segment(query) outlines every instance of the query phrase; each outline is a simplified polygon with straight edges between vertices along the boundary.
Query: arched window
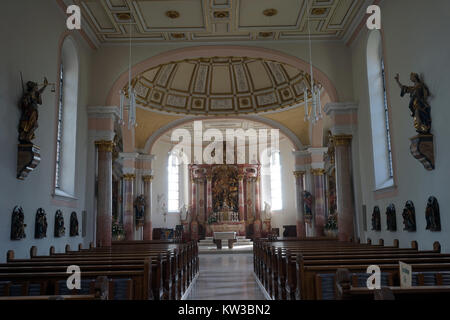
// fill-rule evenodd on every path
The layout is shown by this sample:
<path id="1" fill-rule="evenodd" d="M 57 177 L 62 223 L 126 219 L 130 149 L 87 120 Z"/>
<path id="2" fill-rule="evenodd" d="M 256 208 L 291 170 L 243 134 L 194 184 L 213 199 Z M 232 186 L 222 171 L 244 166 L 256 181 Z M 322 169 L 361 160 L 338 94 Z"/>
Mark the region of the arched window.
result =
<path id="1" fill-rule="evenodd" d="M 168 212 L 178 212 L 179 208 L 180 208 L 179 204 L 180 192 L 180 172 L 179 168 L 180 166 L 178 156 L 170 154 L 168 160 Z"/>
<path id="2" fill-rule="evenodd" d="M 282 191 L 281 174 L 281 170 L 280 153 L 281 152 L 277 151 L 272 153 L 270 164 L 270 184 L 271 206 L 271 210 L 281 210 L 283 206 L 282 203 Z"/>
<path id="3" fill-rule="evenodd" d="M 374 30 L 369 34 L 367 46 L 367 64 L 368 84 L 370 104 L 370 110 L 372 137 L 374 167 L 375 185 L 376 190 L 387 188 L 394 185 L 394 179 L 391 144 L 391 136 L 389 122 L 389 109 L 386 90 L 385 68 L 383 56 L 382 40 L 380 31 Z"/>
<path id="4" fill-rule="evenodd" d="M 61 63 L 59 67 L 59 78 L 58 85 L 59 91 L 58 100 L 56 149 L 55 170 L 55 195 L 59 196 L 74 197 L 75 193 L 76 161 L 76 143 L 78 99 L 79 64 L 76 46 L 71 37 L 65 37 L 61 51 Z"/>

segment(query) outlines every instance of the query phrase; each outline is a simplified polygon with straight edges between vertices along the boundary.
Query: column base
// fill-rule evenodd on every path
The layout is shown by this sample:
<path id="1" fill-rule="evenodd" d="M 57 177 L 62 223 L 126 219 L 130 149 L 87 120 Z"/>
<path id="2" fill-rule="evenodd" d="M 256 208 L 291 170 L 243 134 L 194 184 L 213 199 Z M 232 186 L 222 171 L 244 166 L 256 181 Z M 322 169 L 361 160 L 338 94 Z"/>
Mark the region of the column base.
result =
<path id="1" fill-rule="evenodd" d="M 261 238 L 262 224 L 261 220 L 255 220 L 253 224 L 254 228 L 254 239 Z"/>
<path id="2" fill-rule="evenodd" d="M 306 236 L 306 234 L 305 225 L 303 221 L 299 221 L 299 219 L 296 223 L 296 227 L 297 237 L 298 239 L 305 238 Z"/>
<path id="3" fill-rule="evenodd" d="M 153 239 L 152 234 L 152 222 L 146 222 L 144 223 L 143 234 L 143 240 L 151 240 Z"/>

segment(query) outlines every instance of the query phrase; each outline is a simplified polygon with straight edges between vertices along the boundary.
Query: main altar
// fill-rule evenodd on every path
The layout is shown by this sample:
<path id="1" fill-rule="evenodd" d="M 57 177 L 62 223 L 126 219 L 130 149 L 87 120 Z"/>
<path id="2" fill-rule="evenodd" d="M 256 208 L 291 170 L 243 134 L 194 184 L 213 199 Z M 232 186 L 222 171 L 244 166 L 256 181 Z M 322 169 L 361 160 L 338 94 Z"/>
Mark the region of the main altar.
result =
<path id="1" fill-rule="evenodd" d="M 202 239 L 206 237 L 212 237 L 215 232 L 235 232 L 239 236 L 244 236 L 248 238 L 258 238 L 267 236 L 271 229 L 269 220 L 261 221 L 260 164 L 190 164 L 189 168 L 190 180 L 190 194 L 189 217 L 183 221 L 185 237 L 194 240 Z"/>

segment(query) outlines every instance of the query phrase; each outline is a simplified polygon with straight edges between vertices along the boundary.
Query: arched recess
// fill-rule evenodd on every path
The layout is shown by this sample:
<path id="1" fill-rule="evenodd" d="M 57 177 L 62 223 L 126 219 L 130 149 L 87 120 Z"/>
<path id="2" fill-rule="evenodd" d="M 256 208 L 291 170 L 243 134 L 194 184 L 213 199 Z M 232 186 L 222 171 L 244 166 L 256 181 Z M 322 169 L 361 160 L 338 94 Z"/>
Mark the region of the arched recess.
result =
<path id="1" fill-rule="evenodd" d="M 273 120 L 257 116 L 247 115 L 240 116 L 236 116 L 223 118 L 228 120 L 232 119 L 236 119 L 252 121 L 261 123 L 275 129 L 279 129 L 292 143 L 296 151 L 303 149 L 303 145 L 299 139 L 292 131 L 281 124 Z M 163 135 L 167 132 L 173 129 L 186 123 L 191 122 L 197 120 L 202 120 L 211 119 L 211 117 L 199 117 L 185 117 L 181 119 L 172 122 L 162 127 L 152 134 L 148 139 L 146 143 L 143 151 L 147 154 L 151 154 L 152 149 L 155 142 Z M 221 119 L 216 117 L 213 119 Z"/>
<path id="2" fill-rule="evenodd" d="M 240 46 L 196 46 L 171 50 L 151 57 L 133 66 L 131 72 L 132 79 L 144 71 L 157 66 L 175 61 L 186 59 L 204 58 L 222 56 L 236 56 L 267 59 L 290 65 L 306 73 L 310 73 L 310 67 L 309 63 L 299 58 L 276 50 L 258 47 Z M 338 92 L 332 82 L 325 73 L 313 66 L 314 78 L 324 87 L 323 101 L 330 102 L 339 102 Z M 129 70 L 123 72 L 115 82 L 109 92 L 105 105 L 113 105 L 118 106 L 120 102 L 119 91 L 129 82 Z M 323 129 L 323 121 L 319 121 L 312 129 L 311 134 L 320 133 L 319 139 L 311 139 L 314 145 L 318 144 L 322 141 Z M 291 140 L 298 151 L 302 148 L 300 141 L 289 129 L 284 128 L 284 132 Z M 256 117 L 259 121 L 267 124 L 273 127 L 282 128 L 278 122 L 266 119 L 270 124 L 265 122 L 266 120 L 261 117 Z M 124 141 L 124 144 L 133 143 L 130 141 Z M 238 117 L 245 119 L 244 115 Z"/>
<path id="3" fill-rule="evenodd" d="M 131 72 L 132 79 L 143 71 L 151 68 L 174 61 L 188 59 L 223 56 L 236 56 L 267 59 L 288 64 L 309 74 L 310 70 L 309 63 L 301 59 L 276 50 L 258 47 L 238 46 L 198 46 L 171 50 L 157 55 L 147 59 L 133 66 Z M 321 83 L 325 90 L 325 93 L 329 96 L 330 102 L 339 102 L 338 94 L 336 89 L 332 82 L 325 73 L 313 66 L 314 78 Z M 119 93 L 122 88 L 128 83 L 129 77 L 129 73 L 126 69 L 115 82 L 110 91 L 107 98 L 106 105 L 119 105 L 120 100 Z"/>

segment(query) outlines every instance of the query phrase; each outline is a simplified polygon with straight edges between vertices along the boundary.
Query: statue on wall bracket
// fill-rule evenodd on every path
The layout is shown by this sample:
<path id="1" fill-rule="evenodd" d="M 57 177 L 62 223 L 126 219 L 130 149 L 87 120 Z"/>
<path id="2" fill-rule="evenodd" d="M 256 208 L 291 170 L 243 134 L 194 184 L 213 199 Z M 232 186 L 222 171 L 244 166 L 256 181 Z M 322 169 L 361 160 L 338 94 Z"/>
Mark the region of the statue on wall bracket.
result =
<path id="1" fill-rule="evenodd" d="M 11 240 L 21 240 L 25 238 L 26 238 L 25 229 L 26 225 L 24 222 L 24 213 L 22 207 L 18 206 L 16 206 L 13 211 L 12 215 L 11 228 Z"/>
<path id="2" fill-rule="evenodd" d="M 430 95 L 429 89 L 417 73 L 411 73 L 410 78 L 413 83 L 412 87 L 401 84 L 398 73 L 395 78 L 401 90 L 401 97 L 402 97 L 409 92 L 410 98 L 409 108 L 414 121 L 414 125 L 415 129 L 418 134 L 410 139 L 411 141 L 410 150 L 413 157 L 420 161 L 426 169 L 430 171 L 434 169 L 435 160 L 434 157 L 434 149 L 433 136 L 431 133 L 431 126 L 432 122 L 431 117 L 431 108 L 427 100 Z"/>
<path id="3" fill-rule="evenodd" d="M 386 212 L 387 230 L 389 231 L 393 231 L 393 232 L 397 231 L 396 214 L 396 212 L 394 204 L 391 204 L 387 207 Z"/>
<path id="4" fill-rule="evenodd" d="M 17 179 L 24 180 L 30 172 L 34 170 L 40 162 L 40 148 L 33 143 L 35 136 L 35 132 L 38 127 L 38 105 L 42 105 L 42 95 L 49 83 L 45 77 L 42 88 L 39 88 L 39 84 L 31 81 L 26 82 L 26 90 L 23 86 L 23 95 L 20 103 L 21 115 L 18 130 L 18 138 L 19 142 L 18 149 L 17 172 Z"/>
<path id="5" fill-rule="evenodd" d="M 79 226 L 77 214 L 76 212 L 72 212 L 70 218 L 70 237 L 74 237 L 79 235 Z"/>
<path id="6" fill-rule="evenodd" d="M 56 237 L 61 237 L 65 236 L 64 218 L 61 210 L 57 210 L 55 216 L 54 235 Z"/>
<path id="7" fill-rule="evenodd" d="M 304 210 L 304 221 L 309 224 L 311 225 L 312 223 L 313 218 L 312 205 L 313 200 L 312 195 L 311 193 L 307 191 L 303 191 L 302 193 L 302 197 Z"/>
<path id="8" fill-rule="evenodd" d="M 143 226 L 144 224 L 145 211 L 146 203 L 144 195 L 139 195 L 135 200 L 135 220 L 136 228 Z"/>
<path id="9" fill-rule="evenodd" d="M 39 208 L 36 213 L 35 224 L 35 238 L 37 239 L 41 239 L 46 238 L 47 234 L 47 227 L 48 227 L 45 209 Z"/>
<path id="10" fill-rule="evenodd" d="M 426 230 L 435 231 L 441 231 L 440 212 L 439 205 L 437 200 L 435 197 L 431 196 L 428 200 L 426 210 L 426 220 L 427 224 L 426 226 Z"/>
<path id="11" fill-rule="evenodd" d="M 416 226 L 415 209 L 414 205 L 412 201 L 407 201 L 403 210 L 402 216 L 403 218 L 404 230 L 410 232 L 415 232 L 416 230 Z"/>
<path id="12" fill-rule="evenodd" d="M 381 215 L 380 210 L 378 206 L 375 206 L 373 210 L 372 217 L 372 231 L 381 231 Z"/>

